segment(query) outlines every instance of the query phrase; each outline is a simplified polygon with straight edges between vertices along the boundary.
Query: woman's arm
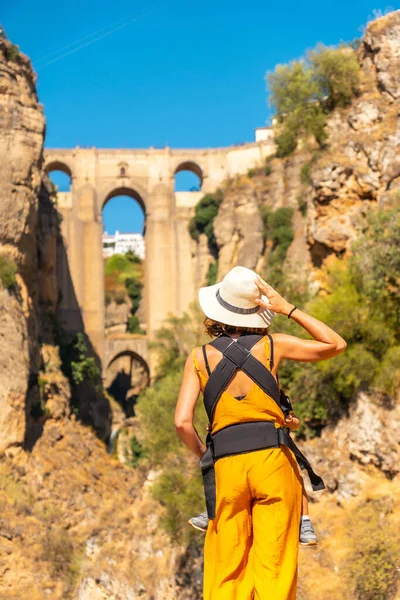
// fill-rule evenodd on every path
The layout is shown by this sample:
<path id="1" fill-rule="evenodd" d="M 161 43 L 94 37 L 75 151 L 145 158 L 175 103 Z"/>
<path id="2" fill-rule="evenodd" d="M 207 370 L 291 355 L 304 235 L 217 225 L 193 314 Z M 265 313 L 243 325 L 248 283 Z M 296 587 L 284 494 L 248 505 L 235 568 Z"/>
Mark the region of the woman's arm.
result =
<path id="1" fill-rule="evenodd" d="M 346 347 L 346 343 L 343 338 L 324 323 L 297 308 L 292 314 L 291 318 L 306 330 L 315 340 L 306 340 L 285 334 L 277 333 L 272 335 L 275 343 L 275 370 L 281 358 L 305 362 L 315 362 L 333 357 L 344 351 Z M 256 282 L 260 290 L 269 300 L 268 304 L 259 299 L 258 304 L 279 314 L 287 315 L 295 306 L 287 301 L 281 296 L 272 287 L 259 277 Z"/>
<path id="2" fill-rule="evenodd" d="M 191 355 L 189 355 L 185 365 L 183 377 L 175 412 L 175 425 L 177 433 L 189 449 L 200 458 L 207 448 L 200 439 L 193 424 L 195 407 L 200 393 L 200 382 Z"/>

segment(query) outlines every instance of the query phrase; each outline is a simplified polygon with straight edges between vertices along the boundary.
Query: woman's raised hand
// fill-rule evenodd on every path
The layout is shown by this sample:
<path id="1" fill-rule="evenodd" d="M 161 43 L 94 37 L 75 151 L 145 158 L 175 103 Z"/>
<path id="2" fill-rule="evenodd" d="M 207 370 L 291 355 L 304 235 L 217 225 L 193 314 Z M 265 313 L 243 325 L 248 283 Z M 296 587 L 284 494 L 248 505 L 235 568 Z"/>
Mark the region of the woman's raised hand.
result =
<path id="1" fill-rule="evenodd" d="M 269 304 L 260 299 L 255 301 L 256 303 L 276 313 L 281 314 L 287 315 L 294 306 L 287 301 L 274 289 L 267 283 L 258 275 L 257 276 L 255 282 L 263 295 L 264 295 L 268 298 Z"/>

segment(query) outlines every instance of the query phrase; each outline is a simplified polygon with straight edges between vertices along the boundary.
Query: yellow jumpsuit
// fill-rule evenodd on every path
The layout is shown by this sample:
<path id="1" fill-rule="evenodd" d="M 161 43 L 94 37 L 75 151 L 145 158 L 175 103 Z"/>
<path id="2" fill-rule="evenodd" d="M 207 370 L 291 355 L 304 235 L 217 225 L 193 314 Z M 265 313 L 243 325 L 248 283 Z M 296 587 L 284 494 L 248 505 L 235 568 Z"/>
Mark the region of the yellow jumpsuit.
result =
<path id="1" fill-rule="evenodd" d="M 216 519 L 210 520 L 205 540 L 204 557 L 204 600 L 296 600 L 298 546 L 302 493 L 301 478 L 294 455 L 287 447 L 261 450 L 219 459 L 215 464 L 216 488 Z M 284 425 L 284 416 L 277 404 L 255 384 L 241 401 L 224 391 L 216 406 L 213 423 L 212 434 L 231 424 L 245 421 L 274 420 L 277 427 Z M 201 372 L 193 351 L 194 363 L 204 390 L 207 379 Z M 269 340 L 265 337 L 266 365 L 269 369 Z"/>

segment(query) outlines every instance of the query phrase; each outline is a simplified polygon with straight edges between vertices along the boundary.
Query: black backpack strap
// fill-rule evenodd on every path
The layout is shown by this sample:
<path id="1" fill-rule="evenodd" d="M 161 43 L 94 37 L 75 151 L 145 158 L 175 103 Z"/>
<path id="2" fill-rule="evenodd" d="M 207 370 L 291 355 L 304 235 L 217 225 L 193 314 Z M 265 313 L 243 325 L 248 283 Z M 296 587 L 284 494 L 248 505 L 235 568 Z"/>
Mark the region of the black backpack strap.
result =
<path id="1" fill-rule="evenodd" d="M 238 342 L 244 347 L 248 350 L 250 351 L 253 346 L 259 341 L 261 340 L 263 336 L 258 334 L 250 334 L 246 335 L 242 335 L 238 338 Z"/>
<path id="2" fill-rule="evenodd" d="M 275 379 L 267 368 L 262 363 L 252 356 L 249 349 L 244 346 L 252 347 L 263 336 L 248 335 L 250 336 L 241 336 L 236 342 L 227 336 L 221 336 L 212 342 L 211 345 L 219 350 L 223 353 L 223 357 L 212 372 L 207 382 L 203 392 L 205 408 L 211 424 L 216 404 L 237 369 L 241 369 L 266 393 L 275 401 L 280 408 L 279 390 Z"/>
<path id="3" fill-rule="evenodd" d="M 221 336 L 215 340 L 210 344 L 222 352 L 223 357 L 211 373 L 203 391 L 203 396 L 204 404 L 210 423 L 212 423 L 213 414 L 216 405 L 225 388 L 237 369 L 237 365 L 226 357 L 225 353 L 229 347 L 238 345 L 228 336 Z"/>
<path id="4" fill-rule="evenodd" d="M 280 402 L 279 389 L 276 381 L 272 374 L 263 364 L 250 354 L 248 358 L 241 368 L 259 387 L 277 403 L 280 409 Z"/>
<path id="5" fill-rule="evenodd" d="M 205 366 L 209 377 L 211 374 L 211 373 L 210 369 L 207 355 L 206 350 L 206 345 L 203 345 L 202 348 L 203 355 L 205 364 Z"/>
<path id="6" fill-rule="evenodd" d="M 272 372 L 274 365 L 274 344 L 272 336 L 268 333 L 267 335 L 269 340 L 270 350 L 270 369 Z"/>

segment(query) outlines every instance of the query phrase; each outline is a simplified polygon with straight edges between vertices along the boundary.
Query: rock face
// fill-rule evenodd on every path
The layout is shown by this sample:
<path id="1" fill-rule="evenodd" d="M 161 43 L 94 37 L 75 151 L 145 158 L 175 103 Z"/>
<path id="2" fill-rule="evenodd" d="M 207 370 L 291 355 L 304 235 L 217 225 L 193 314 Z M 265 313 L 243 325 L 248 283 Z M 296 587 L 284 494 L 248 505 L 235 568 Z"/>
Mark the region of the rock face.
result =
<path id="1" fill-rule="evenodd" d="M 0 38 L 0 153 L 3 158 L 0 164 L 0 197 L 1 205 L 0 228 L 0 253 L 14 262 L 18 268 L 16 284 L 8 287 L 3 285 L 1 292 L 1 316 L 0 327 L 3 351 L 0 358 L 0 429 L 2 433 L 0 440 L 0 449 L 21 445 L 25 436 L 25 411 L 30 372 L 38 372 L 40 367 L 40 354 L 37 343 L 38 325 L 36 315 L 38 290 L 36 236 L 39 191 L 42 183 L 42 152 L 45 122 L 42 110 L 37 99 L 34 76 L 28 59 L 22 55 L 10 60 L 11 44 Z"/>
<path id="2" fill-rule="evenodd" d="M 214 229 L 219 249 L 219 267 L 218 278 L 223 277 L 231 268 L 237 264 L 254 269 L 258 259 L 262 252 L 263 246 L 262 231 L 263 227 L 254 184 L 246 178 L 232 182 L 228 182 L 224 191 L 224 198 L 214 223 Z"/>

